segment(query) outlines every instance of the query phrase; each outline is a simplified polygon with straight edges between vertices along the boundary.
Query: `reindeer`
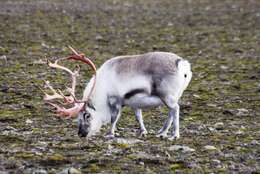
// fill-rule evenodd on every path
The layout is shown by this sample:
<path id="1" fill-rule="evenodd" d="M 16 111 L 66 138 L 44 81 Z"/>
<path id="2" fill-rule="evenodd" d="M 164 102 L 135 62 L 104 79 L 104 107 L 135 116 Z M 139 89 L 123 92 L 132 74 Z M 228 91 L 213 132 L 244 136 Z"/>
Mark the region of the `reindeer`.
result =
<path id="1" fill-rule="evenodd" d="M 148 134 L 143 122 L 142 113 L 142 108 L 155 107 L 164 105 L 169 108 L 169 114 L 163 126 L 158 132 L 157 137 L 166 137 L 169 129 L 173 122 L 173 131 L 169 139 L 172 140 L 180 137 L 179 128 L 179 112 L 180 108 L 178 102 L 183 92 L 187 87 L 192 77 L 191 67 L 189 62 L 180 57 L 175 54 L 166 52 L 150 52 L 145 54 L 115 57 L 107 61 L 97 70 L 93 62 L 82 54 L 77 53 L 74 49 L 70 47 L 74 54 L 64 59 L 70 59 L 79 60 L 91 66 L 95 73 L 87 85 L 84 91 L 82 100 L 77 100 L 75 96 L 76 78 L 79 72 L 79 67 L 72 71 L 58 64 L 59 58 L 55 63 L 47 62 L 50 67 L 62 69 L 71 74 L 72 80 L 72 87 L 68 89 L 70 96 L 66 96 L 60 91 L 56 92 L 47 81 L 46 85 L 55 94 L 51 95 L 45 93 L 44 100 L 56 108 L 58 114 L 64 117 L 69 117 L 78 116 L 78 135 L 81 137 L 89 137 L 96 134 L 104 124 L 111 123 L 107 137 L 114 137 L 117 123 L 121 115 L 121 111 L 124 106 L 130 107 L 134 110 L 136 118 L 140 125 L 140 136 Z M 51 102 L 50 101 L 55 99 L 64 99 L 66 104 L 74 104 L 74 107 L 67 109 Z"/>

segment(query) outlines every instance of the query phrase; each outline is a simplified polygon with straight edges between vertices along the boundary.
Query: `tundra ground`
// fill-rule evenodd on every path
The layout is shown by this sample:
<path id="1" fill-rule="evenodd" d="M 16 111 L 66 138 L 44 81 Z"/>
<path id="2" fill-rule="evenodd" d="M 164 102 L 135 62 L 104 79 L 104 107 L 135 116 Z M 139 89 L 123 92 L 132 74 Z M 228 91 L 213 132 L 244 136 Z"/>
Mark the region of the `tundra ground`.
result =
<path id="1" fill-rule="evenodd" d="M 156 1 L 142 0 L 72 1 L 66 0 L 44 1 L 22 0 L 4 1 L 0 0 L 0 7 L 0 173 L 33 173 L 42 168 L 42 172 L 57 173 L 72 166 L 84 173 L 260 173 L 260 167 L 260 48 L 260 1 L 228 0 L 222 1 L 204 0 L 196 1 L 164 0 Z M 144 53 L 151 51 L 166 51 L 173 52 L 187 59 L 192 63 L 193 77 L 192 81 L 182 98 L 181 103 L 180 140 L 172 141 L 156 138 L 154 134 L 159 130 L 166 118 L 167 112 L 166 108 L 148 110 L 144 112 L 144 122 L 150 134 L 144 138 L 137 138 L 138 126 L 132 111 L 126 108 L 119 122 L 118 138 L 114 140 L 108 140 L 103 137 L 108 128 L 104 127 L 100 135 L 88 141 L 79 139 L 77 132 L 76 120 L 66 120 L 56 117 L 42 101 L 42 94 L 37 86 L 43 86 L 43 80 L 49 79 L 56 88 L 64 89 L 70 83 L 68 74 L 60 71 L 52 70 L 40 61 L 47 57 L 52 58 L 66 56 L 70 53 L 65 45 L 71 45 L 87 55 L 99 66 L 109 58 L 119 55 Z M 90 68 L 83 66 L 77 90 L 80 98 L 85 85 L 91 74 Z M 76 62 L 63 62 L 69 67 L 74 68 Z"/>

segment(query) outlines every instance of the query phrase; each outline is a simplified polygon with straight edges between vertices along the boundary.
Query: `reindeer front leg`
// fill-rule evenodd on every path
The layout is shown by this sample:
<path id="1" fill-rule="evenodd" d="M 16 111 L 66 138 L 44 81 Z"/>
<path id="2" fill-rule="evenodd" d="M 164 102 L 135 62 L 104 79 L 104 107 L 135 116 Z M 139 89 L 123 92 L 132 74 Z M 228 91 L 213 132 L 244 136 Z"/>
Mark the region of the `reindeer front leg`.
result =
<path id="1" fill-rule="evenodd" d="M 148 133 L 144 125 L 142 115 L 142 110 L 137 108 L 138 109 L 134 109 L 136 119 L 140 125 L 140 130 L 139 135 L 140 137 L 144 136 Z"/>
<path id="2" fill-rule="evenodd" d="M 105 136 L 109 138 L 114 138 L 115 135 L 116 125 L 121 115 L 122 102 L 121 102 L 120 98 L 113 96 L 108 98 L 108 104 L 110 109 L 111 119 L 111 127 L 107 135 Z"/>

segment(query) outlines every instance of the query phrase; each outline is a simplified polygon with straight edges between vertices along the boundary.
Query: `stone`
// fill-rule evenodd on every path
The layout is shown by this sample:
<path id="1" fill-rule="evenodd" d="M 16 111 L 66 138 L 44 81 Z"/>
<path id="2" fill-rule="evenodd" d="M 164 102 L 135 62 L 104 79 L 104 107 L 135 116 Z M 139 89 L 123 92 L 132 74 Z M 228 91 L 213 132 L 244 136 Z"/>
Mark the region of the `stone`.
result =
<path id="1" fill-rule="evenodd" d="M 236 135 L 240 135 L 244 133 L 244 131 L 240 130 L 239 130 L 235 132 Z"/>
<path id="2" fill-rule="evenodd" d="M 143 141 L 138 139 L 130 138 L 129 139 L 123 138 L 116 138 L 115 141 L 116 143 L 121 144 L 125 144 L 132 145 L 138 143 L 142 143 Z"/>
<path id="3" fill-rule="evenodd" d="M 216 166 L 221 164 L 221 161 L 216 159 L 213 159 L 212 162 L 215 166 L 216 164 Z"/>
<path id="4" fill-rule="evenodd" d="M 32 124 L 33 122 L 31 119 L 27 119 L 26 122 L 26 124 Z"/>
<path id="5" fill-rule="evenodd" d="M 215 146 L 207 145 L 203 147 L 207 150 L 217 150 L 217 148 Z"/>
<path id="6" fill-rule="evenodd" d="M 68 173 L 73 174 L 80 174 L 82 173 L 78 170 L 72 167 L 72 168 L 69 169 Z"/>
<path id="7" fill-rule="evenodd" d="M 95 39 L 98 41 L 102 41 L 103 39 L 104 38 L 100 35 L 96 35 Z"/>
<path id="8" fill-rule="evenodd" d="M 145 165 L 144 162 L 140 161 L 139 164 L 143 166 Z"/>
<path id="9" fill-rule="evenodd" d="M 245 116 L 249 114 L 249 111 L 248 110 L 244 108 L 237 109 L 238 112 L 237 113 L 238 116 Z"/>
<path id="10" fill-rule="evenodd" d="M 187 146 L 181 145 L 172 145 L 174 146 L 170 146 L 168 149 L 171 151 L 176 151 L 189 152 L 193 152 L 196 150 Z"/>
<path id="11" fill-rule="evenodd" d="M 2 60 L 6 63 L 4 64 L 7 64 L 7 59 L 6 55 L 2 55 L 1 57 L 0 55 L 0 60 Z"/>
<path id="12" fill-rule="evenodd" d="M 224 123 L 223 122 L 219 122 L 215 124 L 214 123 L 214 128 L 218 130 L 222 130 L 224 127 Z"/>
<path id="13" fill-rule="evenodd" d="M 194 97 L 198 99 L 202 99 L 201 98 L 199 95 L 195 94 L 193 94 Z"/>
<path id="14" fill-rule="evenodd" d="M 38 170 L 33 171 L 33 174 L 46 174 L 49 173 L 45 170 L 41 169 L 36 169 Z"/>
<path id="15" fill-rule="evenodd" d="M 260 145 L 260 144 L 257 140 L 253 140 L 249 143 L 252 145 Z"/>
<path id="16" fill-rule="evenodd" d="M 82 174 L 80 171 L 72 167 L 70 168 L 65 169 L 61 172 L 57 174 L 69 174 L 67 173 L 72 174 Z"/>
<path id="17" fill-rule="evenodd" d="M 212 132 L 216 132 L 216 129 L 212 127 L 208 127 L 208 130 Z"/>
<path id="18" fill-rule="evenodd" d="M 219 67 L 223 70 L 226 70 L 230 67 L 223 65 L 222 65 Z"/>

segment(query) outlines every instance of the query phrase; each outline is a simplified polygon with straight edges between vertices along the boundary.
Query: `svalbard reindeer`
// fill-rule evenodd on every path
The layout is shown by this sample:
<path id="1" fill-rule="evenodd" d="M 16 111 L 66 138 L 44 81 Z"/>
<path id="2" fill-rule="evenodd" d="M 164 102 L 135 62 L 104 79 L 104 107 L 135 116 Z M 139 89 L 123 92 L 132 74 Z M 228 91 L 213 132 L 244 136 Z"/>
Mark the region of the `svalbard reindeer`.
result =
<path id="1" fill-rule="evenodd" d="M 70 109 L 62 108 L 53 103 L 49 103 L 56 107 L 60 115 L 69 116 L 78 115 L 78 134 L 82 137 L 89 137 L 97 133 L 103 125 L 111 122 L 111 127 L 107 136 L 113 137 L 115 135 L 116 125 L 121 115 L 122 106 L 130 106 L 135 112 L 136 118 L 140 125 L 140 134 L 143 135 L 147 133 L 146 129 L 143 122 L 141 109 L 149 107 L 154 107 L 162 105 L 166 105 L 169 109 L 168 117 L 163 126 L 159 131 L 157 136 L 167 137 L 168 131 L 172 124 L 174 128 L 172 134 L 168 139 L 174 139 L 179 138 L 179 106 L 178 102 L 183 92 L 187 87 L 191 79 L 192 75 L 190 63 L 173 53 L 161 52 L 151 52 L 146 54 L 115 57 L 105 62 L 96 72 L 87 85 L 83 95 L 83 99 L 84 103 L 75 99 L 74 93 L 71 93 L 70 97 L 62 95 L 65 101 L 73 101 L 75 105 L 74 107 Z M 74 50 L 75 55 L 68 58 L 80 60 L 91 65 L 91 67 L 95 70 L 94 64 L 88 60 L 81 54 L 79 54 Z M 50 97 L 46 97 L 45 102 L 53 99 Z"/>

